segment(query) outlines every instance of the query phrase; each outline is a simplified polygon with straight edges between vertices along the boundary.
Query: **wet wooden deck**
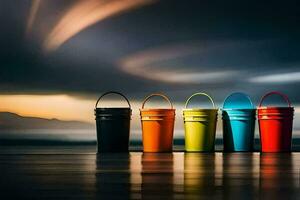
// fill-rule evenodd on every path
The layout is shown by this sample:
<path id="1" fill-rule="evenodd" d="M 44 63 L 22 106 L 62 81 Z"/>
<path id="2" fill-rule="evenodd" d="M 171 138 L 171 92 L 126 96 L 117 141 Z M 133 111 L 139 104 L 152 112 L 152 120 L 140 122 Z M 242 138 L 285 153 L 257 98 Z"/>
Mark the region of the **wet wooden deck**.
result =
<path id="1" fill-rule="evenodd" d="M 180 152 L 171 154 L 145 154 L 138 152 L 127 154 L 108 154 L 98 155 L 85 151 L 81 154 L 79 150 L 72 152 L 71 150 L 66 154 L 46 152 L 40 154 L 27 152 L 23 154 L 17 153 L 10 153 L 0 154 L 0 169 L 1 173 L 0 184 L 0 199 L 7 199 L 19 198 L 24 199 L 144 199 L 262 199 L 300 199 L 300 153 L 280 154 L 240 153 L 219 153 L 205 154 Z"/>

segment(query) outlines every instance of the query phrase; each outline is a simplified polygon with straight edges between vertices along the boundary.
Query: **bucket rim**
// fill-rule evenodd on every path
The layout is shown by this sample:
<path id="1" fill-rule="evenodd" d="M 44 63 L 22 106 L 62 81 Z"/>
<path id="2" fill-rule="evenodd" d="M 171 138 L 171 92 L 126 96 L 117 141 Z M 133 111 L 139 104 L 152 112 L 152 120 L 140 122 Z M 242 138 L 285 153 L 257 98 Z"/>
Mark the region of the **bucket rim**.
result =
<path id="1" fill-rule="evenodd" d="M 232 112 L 222 111 L 222 115 L 252 115 L 258 113 L 256 111 L 248 112 Z"/>
<path id="2" fill-rule="evenodd" d="M 96 122 L 98 120 L 102 120 L 100 121 L 104 120 L 108 120 L 121 119 L 127 119 L 131 120 L 132 118 L 131 114 L 130 116 L 125 116 L 119 115 L 121 116 L 96 116 L 95 118 Z"/>
<path id="3" fill-rule="evenodd" d="M 196 117 L 201 118 L 201 117 L 205 118 L 209 118 L 214 117 L 219 115 L 215 114 L 217 115 L 184 115 L 183 113 L 183 117 Z"/>
<path id="4" fill-rule="evenodd" d="M 184 108 L 183 111 L 217 111 L 220 109 L 216 108 L 210 108 L 206 109 L 202 108 L 204 109 L 200 108 Z"/>
<path id="5" fill-rule="evenodd" d="M 287 116 L 281 115 L 272 115 L 274 116 L 266 115 L 258 115 L 257 118 L 260 119 L 265 119 L 266 118 L 271 119 L 275 119 L 279 118 L 284 119 L 294 118 L 296 116 L 292 115 L 285 115 Z"/>
<path id="6" fill-rule="evenodd" d="M 294 110 L 294 107 L 290 106 L 292 107 L 288 107 L 278 106 L 280 107 L 274 106 L 261 106 L 256 109 L 258 110 L 262 110 L 275 109 L 290 110 Z"/>
<path id="7" fill-rule="evenodd" d="M 256 117 L 222 117 L 222 120 L 226 120 L 230 121 L 237 120 L 241 120 L 245 121 L 256 120 Z"/>
<path id="8" fill-rule="evenodd" d="M 132 115 L 132 112 L 120 113 L 111 113 L 105 112 L 107 113 L 95 113 L 95 116 L 121 116 L 122 115 L 123 116 Z"/>
<path id="9" fill-rule="evenodd" d="M 131 108 L 127 107 L 98 107 L 93 110 L 133 110 Z"/>
<path id="10" fill-rule="evenodd" d="M 112 115 L 116 116 L 123 115 L 132 115 L 132 109 L 130 108 L 97 108 L 94 110 L 94 114 L 95 116 Z"/>
<path id="11" fill-rule="evenodd" d="M 149 111 L 174 111 L 175 113 L 176 109 L 172 108 L 142 108 L 138 110 L 142 111 L 140 112 Z"/>
<path id="12" fill-rule="evenodd" d="M 271 120 L 282 119 L 286 119 L 284 120 L 289 119 L 294 119 L 294 116 L 285 117 L 281 116 L 272 117 L 264 116 L 260 116 L 258 117 L 257 118 L 257 119 L 261 119 L 262 120 L 267 119 Z"/>
<path id="13" fill-rule="evenodd" d="M 184 122 L 209 122 L 209 123 L 213 122 L 217 122 L 217 120 L 211 119 L 212 120 L 208 119 L 207 120 L 205 119 L 184 119 Z"/>
<path id="14" fill-rule="evenodd" d="M 289 117 L 294 117 L 294 114 L 290 115 L 283 115 L 273 114 L 271 115 L 257 115 L 257 117 L 272 117 L 270 118 L 275 117 L 273 118 L 278 117 L 286 117 L 284 118 Z"/>
<path id="15" fill-rule="evenodd" d="M 143 121 L 167 121 L 172 120 L 170 121 L 175 121 L 175 115 L 170 115 L 168 116 L 140 116 L 140 120 Z"/>
<path id="16" fill-rule="evenodd" d="M 252 116 L 256 115 L 256 113 L 244 114 L 232 114 L 224 113 L 223 111 L 222 116 Z"/>
<path id="17" fill-rule="evenodd" d="M 197 118 L 198 119 L 190 118 L 186 118 L 188 119 L 184 118 L 183 121 L 186 122 L 201 122 L 199 121 L 204 122 L 215 122 L 213 121 L 217 122 L 217 119 L 211 119 Z"/>
<path id="18" fill-rule="evenodd" d="M 231 117 L 249 117 L 257 115 L 254 113 L 252 114 L 247 114 L 249 115 L 245 114 L 230 114 L 232 115 L 228 114 L 230 115 L 226 114 L 222 114 L 222 116 L 228 117 L 226 116 Z"/>
<path id="19" fill-rule="evenodd" d="M 144 119 L 149 120 L 149 119 L 153 120 L 162 119 L 175 119 L 175 115 L 171 116 L 141 116 L 139 117 L 143 120 Z"/>
<path id="20" fill-rule="evenodd" d="M 254 108 L 220 108 L 221 111 L 255 111 L 258 109 Z"/>
<path id="21" fill-rule="evenodd" d="M 183 117 L 194 117 L 199 118 L 203 117 L 204 118 L 209 118 L 213 117 L 218 116 L 217 114 L 215 115 L 183 115 Z"/>
<path id="22" fill-rule="evenodd" d="M 294 112 L 258 112 L 257 115 L 287 115 L 294 114 Z"/>

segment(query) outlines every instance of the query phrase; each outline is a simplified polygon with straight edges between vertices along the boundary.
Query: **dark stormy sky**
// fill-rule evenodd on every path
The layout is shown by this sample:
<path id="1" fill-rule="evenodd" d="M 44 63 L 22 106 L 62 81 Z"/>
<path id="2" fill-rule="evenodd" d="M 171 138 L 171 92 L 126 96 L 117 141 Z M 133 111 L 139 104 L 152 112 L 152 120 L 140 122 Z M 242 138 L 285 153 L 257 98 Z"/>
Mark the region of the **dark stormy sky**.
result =
<path id="1" fill-rule="evenodd" d="M 227 94 L 233 91 L 243 91 L 250 94 L 256 102 L 263 93 L 272 90 L 279 90 L 289 95 L 293 102 L 298 103 L 300 99 L 298 89 L 300 85 L 300 13 L 300 7 L 297 1 L 198 1 L 167 0 L 159 1 L 137 1 L 135 6 L 118 10 L 104 18 L 99 18 L 89 25 L 84 27 L 56 46 L 52 42 L 85 23 L 99 12 L 105 13 L 115 1 L 104 1 L 103 5 L 92 0 L 90 4 L 79 1 L 54 1 L 50 0 L 30 1 L 3 0 L 0 4 L 1 13 L 0 52 L 1 65 L 0 76 L 0 94 L 74 94 L 85 98 L 109 90 L 122 91 L 131 98 L 139 100 L 150 92 L 159 91 L 165 92 L 176 101 L 182 101 L 194 91 L 205 91 L 213 95 L 218 102 L 222 101 Z M 130 4 L 129 0 L 124 0 L 124 4 Z M 58 24 L 65 18 L 64 24 Z M 38 6 L 34 9 L 34 3 Z"/>
<path id="2" fill-rule="evenodd" d="M 299 130 L 300 76 L 300 7 L 297 1 L 252 1 L 148 0 L 57 0 L 0 0 L 0 111 L 12 112 L 25 116 L 94 122 L 93 109 L 97 96 L 105 91 L 112 90 L 123 92 L 131 101 L 133 106 L 132 129 L 138 130 L 134 137 L 141 138 L 140 129 L 139 109 L 143 98 L 151 92 L 164 92 L 172 99 L 177 109 L 176 129 L 175 136 L 182 136 L 182 126 L 181 109 L 186 98 L 195 92 L 202 91 L 211 94 L 219 107 L 227 95 L 235 91 L 241 91 L 249 94 L 256 105 L 263 94 L 269 91 L 276 90 L 287 94 L 296 108 L 295 130 Z M 91 138 L 95 141 L 95 130 L 88 134 L 79 135 L 80 140 Z M 75 138 L 73 131 L 54 136 L 58 138 Z M 28 138 L 44 138 L 51 137 L 39 133 Z M 115 105 L 120 102 L 107 100 L 108 105 Z M 23 134 L 17 134 L 17 138 L 28 137 Z"/>

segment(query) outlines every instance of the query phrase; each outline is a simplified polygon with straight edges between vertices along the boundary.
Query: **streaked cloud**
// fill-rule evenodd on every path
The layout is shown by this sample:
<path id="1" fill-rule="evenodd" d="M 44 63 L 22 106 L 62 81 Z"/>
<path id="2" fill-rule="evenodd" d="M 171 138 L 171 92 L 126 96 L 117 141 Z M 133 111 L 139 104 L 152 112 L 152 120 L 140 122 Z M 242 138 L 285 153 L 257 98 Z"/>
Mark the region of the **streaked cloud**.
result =
<path id="1" fill-rule="evenodd" d="M 162 81 L 177 83 L 193 83 L 197 84 L 204 83 L 218 83 L 226 80 L 230 77 L 231 77 L 240 73 L 241 72 L 237 71 L 231 70 L 233 71 L 226 71 L 206 72 L 173 72 L 158 72 L 154 73 L 154 76 Z"/>
<path id="2" fill-rule="evenodd" d="M 117 15 L 126 11 L 146 5 L 150 4 L 154 2 L 154 0 L 115 0 L 111 1 L 89 0 L 82 0 L 77 3 L 70 8 L 62 17 L 56 25 L 49 34 L 46 39 L 44 43 L 44 48 L 49 51 L 52 51 L 56 49 L 72 37 L 77 34 L 81 31 L 90 26 L 100 21 L 112 16 Z"/>
<path id="3" fill-rule="evenodd" d="M 157 47 L 149 49 L 143 50 L 128 56 L 120 61 L 121 66 L 124 71 L 132 71 L 132 69 L 136 69 L 140 67 L 141 66 L 145 66 L 156 62 L 160 62 L 178 58 L 184 57 L 189 55 L 196 54 L 201 50 L 199 42 L 195 41 L 191 41 L 193 42 L 188 42 L 175 44 L 171 44 Z"/>
<path id="4" fill-rule="evenodd" d="M 37 13 L 41 3 L 41 0 L 32 0 L 32 4 L 30 9 L 29 16 L 27 21 L 26 30 L 26 34 L 28 35 L 31 31 L 36 18 Z"/>
<path id="5" fill-rule="evenodd" d="M 276 84 L 280 84 L 289 83 L 300 82 L 300 72 L 290 72 L 288 73 L 282 73 L 272 74 L 260 76 L 254 77 L 248 80 L 251 82 L 254 83 L 259 83 Z"/>
<path id="6" fill-rule="evenodd" d="M 94 16 L 105 6 L 117 4 L 115 0 L 96 0 L 63 1 L 58 2 L 41 0 L 35 15 L 30 40 L 24 40 L 24 34 L 30 11 L 34 8 L 33 3 L 38 1 L 23 1 L 7 0 L 3 2 L 3 26 L 0 39 L 3 47 L 1 56 L 4 60 L 1 67 L 0 90 L 3 94 L 79 94 L 88 97 L 109 90 L 119 90 L 134 98 L 139 99 L 149 91 L 165 91 L 178 102 L 195 90 L 207 90 L 211 93 L 220 101 L 229 92 L 242 90 L 249 93 L 254 98 L 258 98 L 266 91 L 275 89 L 287 93 L 293 101 L 300 102 L 300 95 L 294 92 L 299 87 L 300 81 L 291 82 L 292 75 L 282 84 L 261 83 L 258 88 L 248 79 L 260 76 L 297 72 L 299 61 L 299 29 L 295 15 L 290 15 L 295 6 L 289 6 L 289 13 L 275 12 L 276 8 L 268 10 L 270 18 L 264 18 L 266 11 L 262 11 L 255 7 L 250 13 L 248 8 L 233 7 L 225 3 L 221 8 L 212 3 L 204 4 L 198 1 L 192 1 L 187 3 L 177 0 L 171 1 L 158 1 L 133 10 L 124 10 L 125 14 L 121 11 L 111 15 L 103 22 L 95 24 L 86 31 L 89 25 L 81 25 L 82 21 L 90 23 L 90 15 Z M 65 47 L 51 54 L 43 54 L 40 48 L 44 43 L 39 43 L 53 32 L 51 41 L 57 41 L 55 36 L 69 34 L 69 30 L 75 31 L 76 37 L 62 41 Z M 237 8 L 246 15 L 235 12 Z M 282 19 L 273 23 L 274 18 Z M 83 28 L 78 30 L 73 28 L 79 26 Z M 225 7 L 227 12 L 221 12 Z M 56 32 L 54 27 L 60 27 Z"/>
<path id="7" fill-rule="evenodd" d="M 202 83 L 218 83 L 223 81 L 241 72 L 237 70 L 231 70 L 209 71 L 208 67 L 200 66 L 193 66 L 192 70 L 188 69 L 187 70 L 188 66 L 180 66 L 180 64 L 163 64 L 179 59 L 183 59 L 189 56 L 198 54 L 204 51 L 204 48 L 198 42 L 192 41 L 194 42 L 187 42 L 185 43 L 162 46 L 142 51 L 124 58 L 119 61 L 120 68 L 125 72 L 132 75 L 148 79 L 153 80 L 164 82 L 175 83 L 193 83 L 197 84 Z"/>

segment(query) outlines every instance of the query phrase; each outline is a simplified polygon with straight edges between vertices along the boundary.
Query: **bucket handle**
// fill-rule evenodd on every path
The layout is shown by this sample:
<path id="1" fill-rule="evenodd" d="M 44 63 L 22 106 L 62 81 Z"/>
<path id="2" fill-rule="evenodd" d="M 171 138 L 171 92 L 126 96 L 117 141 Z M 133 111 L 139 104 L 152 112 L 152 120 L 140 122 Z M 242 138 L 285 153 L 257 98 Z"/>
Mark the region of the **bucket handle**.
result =
<path id="1" fill-rule="evenodd" d="M 212 97 L 205 93 L 199 92 L 200 93 L 195 93 L 188 98 L 185 104 L 185 108 L 187 108 L 189 101 L 190 103 L 191 98 L 192 98 L 198 95 L 200 96 L 200 95 L 208 97 L 208 98 L 212 104 L 214 109 L 215 109 L 215 104 L 212 98 Z"/>
<path id="2" fill-rule="evenodd" d="M 126 96 L 118 92 L 112 91 L 108 91 L 110 92 L 107 92 L 101 95 L 98 99 L 96 103 L 95 108 L 97 108 L 98 104 L 101 99 L 102 98 L 107 95 L 110 94 L 116 94 L 121 96 L 126 100 L 128 104 L 130 109 L 131 109 L 131 106 L 129 100 L 125 97 Z"/>
<path id="3" fill-rule="evenodd" d="M 250 98 L 247 94 L 240 92 L 235 92 L 226 97 L 223 104 L 223 109 L 224 107 L 224 106 L 227 100 L 231 97 L 235 95 L 242 95 L 246 97 L 249 101 L 252 107 L 254 107 L 252 102 Z"/>
<path id="4" fill-rule="evenodd" d="M 173 105 L 170 100 L 166 95 L 159 93 L 155 93 L 151 94 L 145 98 L 145 99 L 142 104 L 142 109 L 144 109 L 144 106 L 146 102 L 147 101 L 151 98 L 155 96 L 159 96 L 162 97 L 170 104 L 171 108 L 172 109 L 173 109 Z"/>
<path id="5" fill-rule="evenodd" d="M 270 92 L 266 94 L 261 98 L 260 102 L 259 107 L 261 107 L 263 102 L 265 99 L 267 97 L 271 95 L 278 95 L 282 97 L 283 97 L 284 101 L 285 100 L 289 107 L 291 107 L 291 103 L 287 95 L 284 94 L 277 91 L 274 91 Z"/>

